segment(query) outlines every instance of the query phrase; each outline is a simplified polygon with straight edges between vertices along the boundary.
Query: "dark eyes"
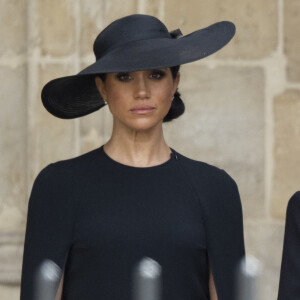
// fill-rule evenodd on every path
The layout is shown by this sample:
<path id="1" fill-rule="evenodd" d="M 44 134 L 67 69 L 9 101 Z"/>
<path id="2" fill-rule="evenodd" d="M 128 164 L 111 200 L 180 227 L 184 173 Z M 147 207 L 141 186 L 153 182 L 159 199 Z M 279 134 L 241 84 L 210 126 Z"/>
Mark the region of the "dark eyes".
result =
<path id="1" fill-rule="evenodd" d="M 165 72 L 163 71 L 158 70 L 154 70 L 149 73 L 149 77 L 150 79 L 159 80 L 165 76 Z M 132 79 L 132 75 L 129 73 L 123 72 L 121 73 L 117 73 L 116 77 L 119 81 L 126 82 L 130 81 Z"/>
<path id="2" fill-rule="evenodd" d="M 151 72 L 151 73 L 150 77 L 154 79 L 160 79 L 164 77 L 165 73 L 162 71 L 155 71 Z"/>
<path id="3" fill-rule="evenodd" d="M 118 73 L 116 76 L 116 78 L 120 81 L 128 81 L 132 78 L 130 78 L 130 74 L 128 73 Z"/>

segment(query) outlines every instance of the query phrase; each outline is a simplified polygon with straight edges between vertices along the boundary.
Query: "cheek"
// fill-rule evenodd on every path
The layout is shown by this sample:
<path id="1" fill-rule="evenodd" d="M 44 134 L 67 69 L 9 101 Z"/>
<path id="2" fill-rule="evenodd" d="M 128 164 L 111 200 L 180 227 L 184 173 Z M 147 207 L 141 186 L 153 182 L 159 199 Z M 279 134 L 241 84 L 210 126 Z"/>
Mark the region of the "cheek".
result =
<path id="1" fill-rule="evenodd" d="M 173 96 L 172 87 L 173 86 L 169 85 L 157 90 L 156 94 L 159 99 L 161 103 L 170 104 L 172 100 Z"/>
<path id="2" fill-rule="evenodd" d="M 121 92 L 117 90 L 115 91 L 113 91 L 108 94 L 108 98 L 110 102 L 112 105 L 116 103 L 117 104 L 118 104 L 122 103 L 122 97 L 124 97 L 124 93 Z"/>
<path id="3" fill-rule="evenodd" d="M 110 86 L 109 84 L 107 91 L 108 100 L 109 100 L 111 104 L 122 102 L 122 97 L 123 99 L 126 95 L 126 90 L 125 92 L 124 88 L 118 86 Z"/>
<path id="4" fill-rule="evenodd" d="M 119 89 L 115 89 L 113 90 L 109 90 L 111 91 L 107 94 L 109 103 L 109 109 L 112 114 L 118 116 L 122 115 L 128 108 L 127 109 L 128 101 L 128 95 L 125 90 Z"/>

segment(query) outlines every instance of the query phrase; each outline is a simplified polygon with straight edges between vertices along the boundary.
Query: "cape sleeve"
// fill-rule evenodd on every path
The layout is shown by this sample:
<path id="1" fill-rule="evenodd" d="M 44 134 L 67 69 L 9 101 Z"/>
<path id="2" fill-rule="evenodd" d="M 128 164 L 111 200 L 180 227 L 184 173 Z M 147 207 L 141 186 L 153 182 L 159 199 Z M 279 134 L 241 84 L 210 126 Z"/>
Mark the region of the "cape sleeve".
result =
<path id="1" fill-rule="evenodd" d="M 286 220 L 282 260 L 279 285 L 278 300 L 298 300 L 300 296 L 300 261 L 299 257 L 300 253 L 300 190 L 293 195 L 289 201 L 287 208 L 286 215 Z"/>
<path id="2" fill-rule="evenodd" d="M 214 279 L 218 297 L 218 300 L 235 300 L 236 288 L 235 284 L 236 280 L 236 269 L 240 261 L 245 255 L 243 227 L 243 219 L 242 208 L 238 188 L 235 182 L 224 170 L 220 170 L 221 174 L 220 173 L 212 180 L 213 184 L 213 188 L 207 191 L 208 194 L 203 197 L 202 206 L 204 217 L 204 222 L 206 231 L 207 249 L 210 266 Z"/>
<path id="3" fill-rule="evenodd" d="M 50 164 L 39 173 L 34 182 L 29 199 L 23 258 L 21 282 L 21 300 L 30 300 L 34 299 L 34 283 L 36 271 L 40 265 L 46 258 L 54 261 L 62 270 L 66 261 L 72 238 L 74 211 L 71 196 L 68 192 L 68 184 L 66 184 L 66 176 L 63 175 L 63 171 L 58 169 L 56 164 Z"/>

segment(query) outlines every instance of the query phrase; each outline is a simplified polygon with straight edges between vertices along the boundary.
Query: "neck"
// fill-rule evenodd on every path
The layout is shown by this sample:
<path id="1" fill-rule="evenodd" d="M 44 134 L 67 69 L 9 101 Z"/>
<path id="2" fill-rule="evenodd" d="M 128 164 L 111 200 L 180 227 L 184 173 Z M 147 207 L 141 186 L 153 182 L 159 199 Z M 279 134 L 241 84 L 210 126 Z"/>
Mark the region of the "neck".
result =
<path id="1" fill-rule="evenodd" d="M 171 151 L 166 142 L 163 135 L 162 122 L 156 126 L 150 129 L 144 130 L 135 130 L 127 127 L 117 126 L 113 125 L 113 131 L 110 139 L 104 146 L 104 151 L 113 159 L 124 164 L 139 167 L 147 167 L 161 164 L 169 159 Z"/>

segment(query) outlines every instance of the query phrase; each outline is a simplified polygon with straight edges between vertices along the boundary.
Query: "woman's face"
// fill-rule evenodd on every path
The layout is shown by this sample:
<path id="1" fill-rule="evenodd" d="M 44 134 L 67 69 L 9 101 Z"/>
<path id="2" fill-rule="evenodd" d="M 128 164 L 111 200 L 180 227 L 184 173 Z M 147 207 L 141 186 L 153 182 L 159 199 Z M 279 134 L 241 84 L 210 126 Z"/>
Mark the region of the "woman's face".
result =
<path id="1" fill-rule="evenodd" d="M 173 97 L 176 91 L 179 81 L 179 72 L 174 80 L 170 68 L 159 69 L 131 72 L 107 73 L 105 82 L 102 81 L 100 77 L 96 77 L 95 81 L 101 95 L 105 99 L 114 118 L 114 122 L 128 127 L 134 130 L 146 130 L 152 128 L 157 125 L 162 123 L 163 119 L 169 111 Z"/>

